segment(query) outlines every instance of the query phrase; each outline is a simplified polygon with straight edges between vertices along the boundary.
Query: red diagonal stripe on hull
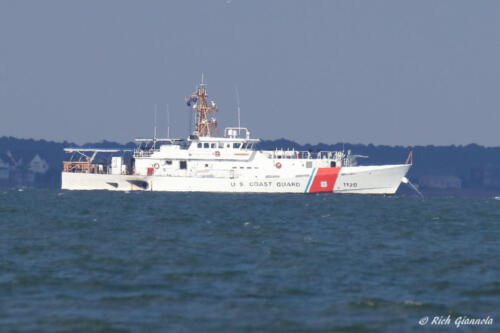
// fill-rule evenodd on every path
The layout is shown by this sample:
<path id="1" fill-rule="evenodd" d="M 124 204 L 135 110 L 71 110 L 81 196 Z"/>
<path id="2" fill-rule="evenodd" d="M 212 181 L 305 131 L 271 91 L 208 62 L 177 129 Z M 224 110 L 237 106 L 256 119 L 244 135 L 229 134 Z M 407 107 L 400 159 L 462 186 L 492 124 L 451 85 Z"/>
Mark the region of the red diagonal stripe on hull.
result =
<path id="1" fill-rule="evenodd" d="M 340 170 L 342 168 L 318 168 L 309 191 L 309 193 L 328 192 L 332 192 Z"/>

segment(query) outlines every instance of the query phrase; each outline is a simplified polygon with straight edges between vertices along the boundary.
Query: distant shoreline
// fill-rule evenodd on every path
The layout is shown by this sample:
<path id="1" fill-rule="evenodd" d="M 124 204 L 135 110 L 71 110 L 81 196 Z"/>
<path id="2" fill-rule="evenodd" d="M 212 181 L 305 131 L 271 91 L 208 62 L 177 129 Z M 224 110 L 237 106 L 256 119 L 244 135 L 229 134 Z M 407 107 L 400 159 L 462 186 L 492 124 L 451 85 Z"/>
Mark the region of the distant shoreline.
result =
<path id="1" fill-rule="evenodd" d="M 353 154 L 366 155 L 367 159 L 359 159 L 359 163 L 363 165 L 397 164 L 404 163 L 407 156 L 412 150 L 414 163 L 408 175 L 409 179 L 421 189 L 424 195 L 435 196 L 451 195 L 488 197 L 500 193 L 500 147 L 486 147 L 474 144 L 463 146 L 417 146 L 411 147 L 362 144 L 339 143 L 331 144 L 320 143 L 315 145 L 308 144 L 302 145 L 287 139 L 262 140 L 257 147 L 264 150 L 283 149 L 307 150 L 312 152 L 325 151 L 351 150 Z M 60 175 L 62 168 L 62 162 L 67 156 L 62 149 L 71 146 L 102 148 L 115 148 L 134 147 L 135 143 L 131 142 L 124 144 L 105 140 L 98 142 L 79 145 L 69 142 L 59 142 L 43 140 L 25 139 L 4 136 L 0 138 L 0 187 L 6 188 L 17 187 L 60 188 Z M 405 186 L 402 185 L 399 193 L 405 193 Z M 46 163 L 48 167 L 34 167 Z"/>

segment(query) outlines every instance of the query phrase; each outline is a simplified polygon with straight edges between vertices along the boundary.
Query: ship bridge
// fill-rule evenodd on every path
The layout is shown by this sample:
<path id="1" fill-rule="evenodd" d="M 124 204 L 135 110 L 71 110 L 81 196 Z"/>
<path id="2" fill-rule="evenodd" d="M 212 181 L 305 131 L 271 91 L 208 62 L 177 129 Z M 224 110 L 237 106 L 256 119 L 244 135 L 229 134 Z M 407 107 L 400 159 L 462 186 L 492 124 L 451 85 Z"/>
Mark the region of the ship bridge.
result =
<path id="1" fill-rule="evenodd" d="M 225 128 L 224 137 L 206 136 L 197 136 L 196 132 L 187 139 L 191 143 L 188 149 L 201 149 L 199 148 L 208 149 L 234 149 L 253 150 L 254 146 L 261 140 L 257 139 L 250 139 L 250 133 L 247 128 L 239 127 Z"/>

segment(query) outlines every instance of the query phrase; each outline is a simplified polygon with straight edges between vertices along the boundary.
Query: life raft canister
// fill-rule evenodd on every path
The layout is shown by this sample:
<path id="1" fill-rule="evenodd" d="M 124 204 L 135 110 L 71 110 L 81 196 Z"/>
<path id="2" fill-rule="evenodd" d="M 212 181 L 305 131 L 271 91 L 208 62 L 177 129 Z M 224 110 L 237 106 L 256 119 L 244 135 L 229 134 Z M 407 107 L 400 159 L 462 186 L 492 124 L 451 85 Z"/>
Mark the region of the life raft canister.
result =
<path id="1" fill-rule="evenodd" d="M 280 169 L 282 166 L 283 165 L 279 162 L 278 162 L 275 164 L 276 168 Z"/>
<path id="2" fill-rule="evenodd" d="M 216 157 L 220 157 L 220 151 L 215 151 L 215 153 L 214 153 Z"/>

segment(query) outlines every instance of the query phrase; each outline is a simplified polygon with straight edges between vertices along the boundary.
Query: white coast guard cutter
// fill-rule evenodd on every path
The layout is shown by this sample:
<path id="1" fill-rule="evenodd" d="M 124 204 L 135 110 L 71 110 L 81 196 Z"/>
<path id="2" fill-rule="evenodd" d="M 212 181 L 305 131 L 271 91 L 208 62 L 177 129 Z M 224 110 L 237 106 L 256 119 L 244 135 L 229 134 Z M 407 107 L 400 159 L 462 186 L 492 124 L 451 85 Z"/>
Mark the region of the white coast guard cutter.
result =
<path id="1" fill-rule="evenodd" d="M 209 101 L 203 78 L 200 87 L 186 99 L 188 106 L 192 106 L 196 114 L 196 131 L 185 140 L 171 139 L 136 139 L 140 146 L 132 150 L 77 148 L 68 148 L 64 151 L 72 153 L 73 159 L 63 162 L 62 189 L 75 190 L 110 190 L 127 191 L 134 190 L 187 192 L 192 191 L 206 192 L 281 193 L 316 193 L 321 192 L 369 194 L 394 194 L 411 166 L 411 154 L 405 164 L 394 165 L 356 166 L 356 155 L 339 151 L 324 151 L 312 153 L 307 151 L 284 150 L 258 151 L 255 147 L 259 140 L 251 138 L 248 130 L 242 127 L 226 128 L 223 136 L 219 136 L 215 114 L 217 107 L 213 101 Z M 111 163 L 104 159 L 98 160 L 98 155 L 111 154 Z"/>

